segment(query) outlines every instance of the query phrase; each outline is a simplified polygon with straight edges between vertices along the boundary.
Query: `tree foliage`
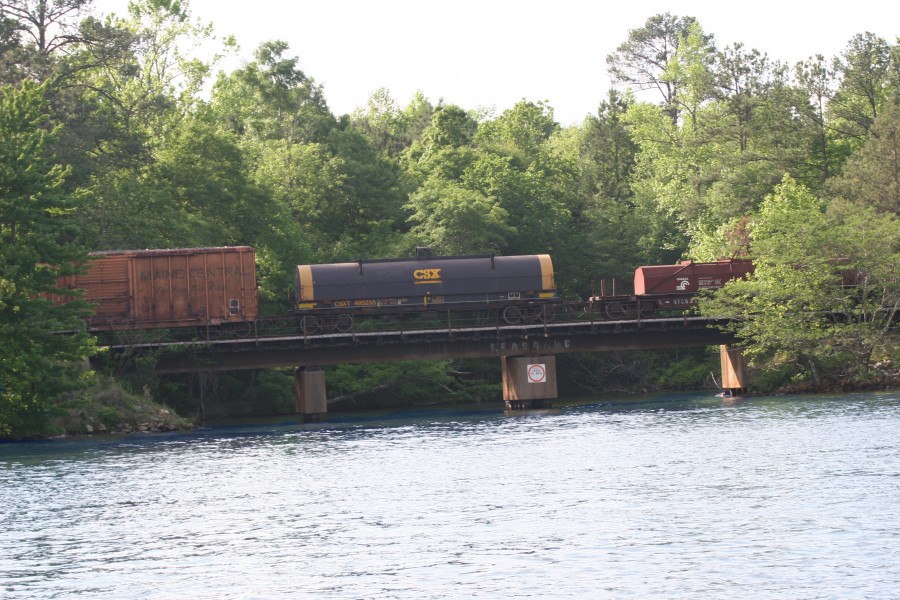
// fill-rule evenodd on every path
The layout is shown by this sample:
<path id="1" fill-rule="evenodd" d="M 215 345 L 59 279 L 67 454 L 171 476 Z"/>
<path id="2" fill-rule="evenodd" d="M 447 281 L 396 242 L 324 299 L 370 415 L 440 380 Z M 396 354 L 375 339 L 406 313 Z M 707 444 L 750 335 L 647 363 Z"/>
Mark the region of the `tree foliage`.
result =
<path id="1" fill-rule="evenodd" d="M 834 192 L 863 206 L 869 206 L 881 211 L 900 215 L 900 105 L 891 102 L 874 122 L 871 133 L 861 147 L 859 151 L 848 159 L 841 176 L 834 179 L 831 186 Z"/>
<path id="2" fill-rule="evenodd" d="M 751 256 L 755 265 L 755 272 L 745 280 L 734 281 L 701 304 L 704 315 L 735 318 L 729 327 L 747 346 L 746 352 L 757 364 L 771 366 L 787 362 L 809 371 L 816 380 L 846 376 L 861 378 L 868 376 L 875 361 L 893 357 L 896 351 L 895 342 L 887 333 L 900 307 L 900 285 L 896 277 L 900 256 L 900 222 L 894 217 L 880 217 L 872 209 L 836 204 L 831 206 L 792 179 L 787 178 L 762 204 L 750 227 Z"/>
<path id="3" fill-rule="evenodd" d="M 57 282 L 60 277 L 71 274 L 86 257 L 86 249 L 74 242 L 77 235 L 72 216 L 78 207 L 73 198 L 61 193 L 67 170 L 54 163 L 46 151 L 54 133 L 47 129 L 46 105 L 41 88 L 26 82 L 20 88 L 0 87 L 0 340 L 0 434 L 19 433 L 41 425 L 47 417 L 51 400 L 64 392 L 75 388 L 83 375 L 81 362 L 93 351 L 93 345 L 80 318 L 86 314 L 85 305 L 74 298 L 62 305 L 51 302 L 49 295 L 58 293 Z"/>

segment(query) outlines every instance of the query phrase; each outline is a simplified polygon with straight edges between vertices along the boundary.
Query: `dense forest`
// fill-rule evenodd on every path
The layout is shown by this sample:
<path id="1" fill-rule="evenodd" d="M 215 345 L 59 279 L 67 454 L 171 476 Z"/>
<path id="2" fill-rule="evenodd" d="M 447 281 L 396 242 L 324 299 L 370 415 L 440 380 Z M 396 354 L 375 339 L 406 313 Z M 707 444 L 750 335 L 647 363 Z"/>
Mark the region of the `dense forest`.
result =
<path id="1" fill-rule="evenodd" d="M 235 40 L 225 40 L 211 61 L 198 60 L 195 49 L 214 40 L 212 26 L 192 15 L 187 1 L 135 0 L 124 15 L 94 15 L 90 0 L 0 0 L 0 435 L 44 430 L 72 399 L 94 394 L 112 377 L 189 415 L 196 411 L 195 387 L 218 390 L 239 405 L 291 406 L 290 374 L 265 372 L 208 381 L 156 379 L 149 366 L 125 377 L 114 363 L 101 375 L 83 366 L 99 349 L 80 320 L 89 307 L 77 301 L 56 307 L 40 297 L 93 250 L 248 245 L 257 248 L 260 293 L 268 313 L 285 312 L 295 264 L 411 255 L 417 245 L 445 254 L 552 254 L 562 295 L 584 298 L 594 279 L 628 279 L 636 265 L 742 256 L 756 260 L 757 273 L 703 302 L 704 313 L 731 316 L 763 381 L 774 387 L 791 382 L 865 381 L 897 375 L 897 344 L 889 331 L 900 302 L 900 43 L 867 33 L 855 34 L 838 57 L 815 56 L 792 66 L 738 43 L 722 48 L 694 17 L 659 14 L 627 33 L 606 62 L 616 86 L 578 126 L 561 127 L 548 103 L 525 99 L 497 115 L 415 96 L 403 104 L 381 89 L 350 115 L 333 115 L 324 92 L 283 41 L 264 42 L 237 70 L 219 71 L 217 60 L 235 50 Z M 354 397 L 368 389 L 383 389 L 398 402 L 422 394 L 474 401 L 498 395 L 499 366 L 473 361 L 332 368 L 328 392 Z M 706 353 L 565 356 L 571 389 L 586 392 L 700 385 L 710 372 Z M 841 273 L 854 272 L 856 286 L 841 286 Z"/>

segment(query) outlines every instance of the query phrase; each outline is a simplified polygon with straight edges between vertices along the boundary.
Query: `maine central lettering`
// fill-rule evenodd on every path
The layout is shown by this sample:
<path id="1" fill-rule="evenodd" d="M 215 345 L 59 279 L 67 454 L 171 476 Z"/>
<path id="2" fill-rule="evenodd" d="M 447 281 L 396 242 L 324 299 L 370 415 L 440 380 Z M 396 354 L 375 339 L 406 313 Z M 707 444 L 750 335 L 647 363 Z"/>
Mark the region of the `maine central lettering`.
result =
<path id="1" fill-rule="evenodd" d="M 190 279 L 222 279 L 226 277 L 240 277 L 241 273 L 238 269 L 230 267 L 217 267 L 215 268 L 206 268 L 174 269 L 170 270 L 164 269 L 156 269 L 152 271 L 141 271 L 139 275 L 142 282 L 148 281 L 183 279 L 187 276 Z"/>

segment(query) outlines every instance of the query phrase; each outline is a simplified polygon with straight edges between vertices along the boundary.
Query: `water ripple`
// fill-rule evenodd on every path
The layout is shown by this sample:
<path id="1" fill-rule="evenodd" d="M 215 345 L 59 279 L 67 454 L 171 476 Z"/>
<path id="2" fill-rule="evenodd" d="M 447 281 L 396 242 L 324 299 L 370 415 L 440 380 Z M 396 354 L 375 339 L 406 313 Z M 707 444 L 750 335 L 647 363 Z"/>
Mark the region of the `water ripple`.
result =
<path id="1" fill-rule="evenodd" d="M 580 404 L 526 416 L 505 416 L 498 411 L 410 414 L 379 420 L 211 429 L 188 435 L 147 436 L 0 446 L 0 596 L 7 598 L 529 598 L 723 598 L 896 598 L 900 577 L 900 403 L 895 393 L 834 397 L 749 399 L 729 407 L 704 395 L 647 405 Z"/>

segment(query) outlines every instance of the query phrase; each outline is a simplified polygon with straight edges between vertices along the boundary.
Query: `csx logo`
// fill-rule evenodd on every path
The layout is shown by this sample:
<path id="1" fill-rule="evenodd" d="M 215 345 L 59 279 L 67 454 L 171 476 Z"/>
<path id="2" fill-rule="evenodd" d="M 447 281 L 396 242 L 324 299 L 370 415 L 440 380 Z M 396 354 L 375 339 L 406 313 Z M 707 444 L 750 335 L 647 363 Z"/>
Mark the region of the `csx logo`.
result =
<path id="1" fill-rule="evenodd" d="M 416 282 L 436 282 L 441 280 L 441 269 L 437 268 L 438 269 L 418 269 L 413 272 L 413 276 Z"/>

